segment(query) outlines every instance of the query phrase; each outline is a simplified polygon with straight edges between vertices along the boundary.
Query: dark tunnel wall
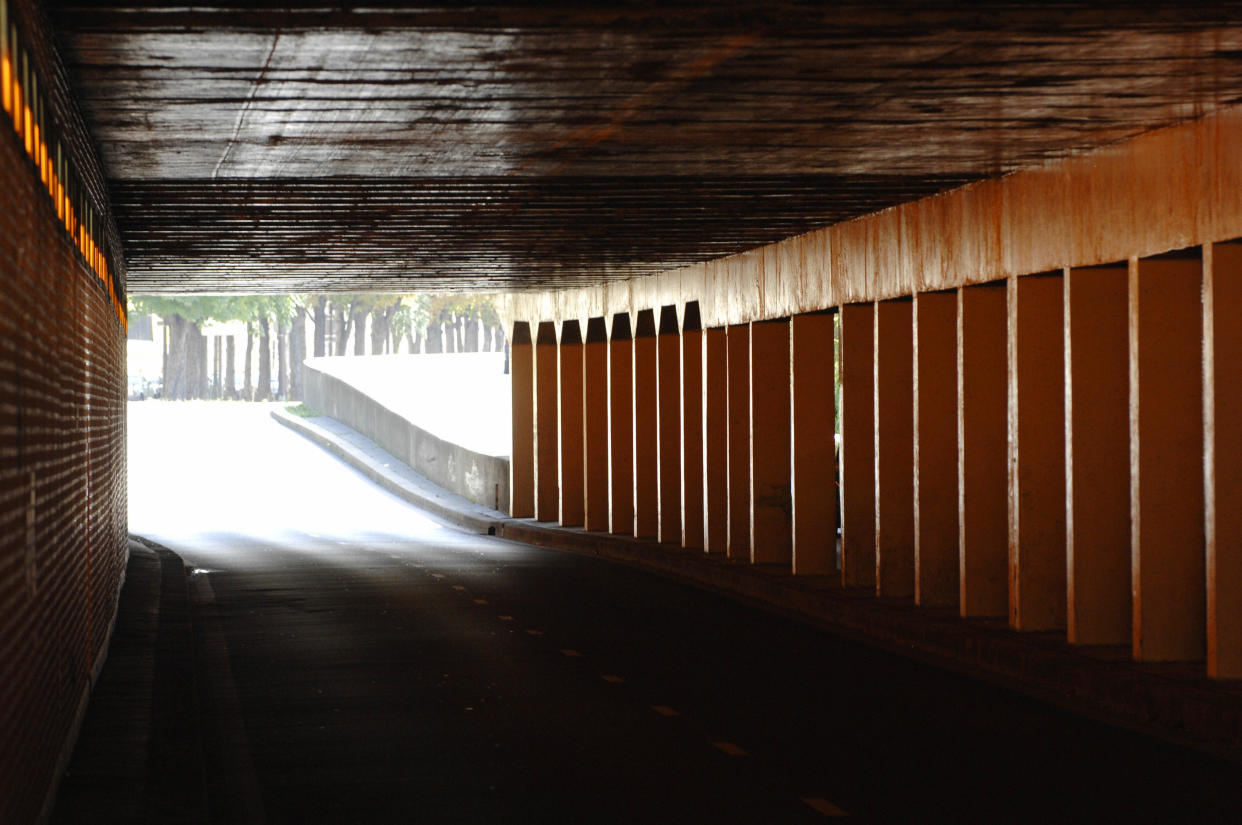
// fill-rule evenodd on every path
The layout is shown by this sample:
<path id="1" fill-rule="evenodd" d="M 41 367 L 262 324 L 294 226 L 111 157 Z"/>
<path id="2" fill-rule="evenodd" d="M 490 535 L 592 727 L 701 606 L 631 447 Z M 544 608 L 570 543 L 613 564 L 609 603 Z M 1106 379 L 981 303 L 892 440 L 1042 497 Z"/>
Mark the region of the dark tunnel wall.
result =
<path id="1" fill-rule="evenodd" d="M 107 643 L 126 562 L 125 335 L 107 285 L 90 270 L 71 237 L 7 113 L 0 123 L 0 419 L 0 823 L 37 822 L 48 799 Z M 9 13 L 26 11 L 20 33 L 43 77 L 54 73 L 55 62 L 28 3 L 9 3 Z M 90 146 L 79 138 L 61 134 L 75 155 Z"/>

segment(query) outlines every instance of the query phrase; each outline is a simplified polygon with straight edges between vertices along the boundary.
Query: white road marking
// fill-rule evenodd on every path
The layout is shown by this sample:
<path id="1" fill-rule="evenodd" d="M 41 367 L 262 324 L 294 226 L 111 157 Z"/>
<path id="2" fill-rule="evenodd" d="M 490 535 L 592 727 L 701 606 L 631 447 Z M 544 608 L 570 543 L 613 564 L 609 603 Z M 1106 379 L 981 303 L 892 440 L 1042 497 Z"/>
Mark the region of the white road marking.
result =
<path id="1" fill-rule="evenodd" d="M 827 800 L 823 798 L 802 798 L 802 801 L 816 811 L 826 816 L 833 817 L 846 817 L 850 816 L 847 812 Z"/>

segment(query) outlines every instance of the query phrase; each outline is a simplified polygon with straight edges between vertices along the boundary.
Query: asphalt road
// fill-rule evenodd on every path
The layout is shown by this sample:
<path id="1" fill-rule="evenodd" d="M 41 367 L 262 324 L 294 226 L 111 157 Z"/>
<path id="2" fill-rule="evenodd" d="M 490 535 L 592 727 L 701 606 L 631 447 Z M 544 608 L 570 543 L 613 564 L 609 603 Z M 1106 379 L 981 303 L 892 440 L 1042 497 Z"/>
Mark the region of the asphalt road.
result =
<path id="1" fill-rule="evenodd" d="M 1014 693 L 856 644 L 714 594 L 614 563 L 459 532 L 402 503 L 249 405 L 134 404 L 130 423 L 131 530 L 169 548 L 189 567 L 183 645 L 166 641 L 163 687 L 155 689 L 143 785 L 125 792 L 163 800 L 143 806 L 147 820 L 280 823 L 817 822 L 838 815 L 883 822 L 1235 822 L 1242 807 L 1242 769 L 1211 757 L 1065 713 Z M 80 790 L 102 769 L 85 764 L 70 775 L 56 822 L 108 821 L 108 807 Z M 89 720 L 80 749 L 107 754 L 109 742 Z"/>

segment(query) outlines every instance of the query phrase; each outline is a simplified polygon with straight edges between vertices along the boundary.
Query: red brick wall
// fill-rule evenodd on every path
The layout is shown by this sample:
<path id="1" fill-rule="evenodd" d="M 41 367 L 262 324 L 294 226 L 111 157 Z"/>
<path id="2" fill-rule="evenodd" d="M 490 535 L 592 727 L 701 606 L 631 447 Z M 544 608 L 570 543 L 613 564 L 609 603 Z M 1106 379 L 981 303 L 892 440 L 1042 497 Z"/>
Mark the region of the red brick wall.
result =
<path id="1" fill-rule="evenodd" d="M 53 784 L 58 763 L 90 685 L 92 669 L 105 648 L 126 559 L 125 338 L 104 286 L 83 264 L 58 221 L 52 204 L 11 128 L 0 128 L 0 823 L 35 822 Z"/>

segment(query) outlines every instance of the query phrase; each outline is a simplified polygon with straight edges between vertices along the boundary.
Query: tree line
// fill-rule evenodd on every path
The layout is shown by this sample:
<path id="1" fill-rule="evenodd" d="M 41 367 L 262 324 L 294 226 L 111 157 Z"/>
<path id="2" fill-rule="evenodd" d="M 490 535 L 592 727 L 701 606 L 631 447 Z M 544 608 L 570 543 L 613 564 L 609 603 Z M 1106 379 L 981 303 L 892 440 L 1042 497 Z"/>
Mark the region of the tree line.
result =
<path id="1" fill-rule="evenodd" d="M 162 397 L 177 400 L 217 397 L 247 400 L 301 400 L 301 362 L 306 358 L 309 331 L 313 356 L 384 354 L 501 351 L 506 340 L 492 296 L 447 294 L 397 295 L 364 293 L 360 294 L 307 294 L 248 296 L 135 296 L 130 299 L 130 313 L 159 315 L 166 327 Z M 245 323 L 243 373 L 240 391 L 235 370 L 237 341 L 231 335 L 209 342 L 201 327 L 211 321 Z M 208 359 L 209 346 L 215 347 L 214 358 Z M 275 359 L 276 376 L 271 375 Z"/>

